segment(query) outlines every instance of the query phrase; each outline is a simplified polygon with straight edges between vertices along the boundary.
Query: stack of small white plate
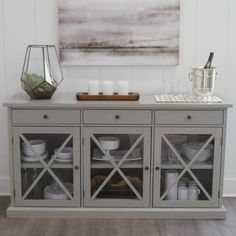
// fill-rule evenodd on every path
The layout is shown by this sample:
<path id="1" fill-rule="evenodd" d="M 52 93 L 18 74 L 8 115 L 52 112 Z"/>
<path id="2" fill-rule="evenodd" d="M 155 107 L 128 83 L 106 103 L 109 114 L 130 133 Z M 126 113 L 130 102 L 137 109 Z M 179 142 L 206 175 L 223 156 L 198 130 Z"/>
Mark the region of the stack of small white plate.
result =
<path id="1" fill-rule="evenodd" d="M 22 143 L 22 153 L 21 158 L 23 161 L 30 162 L 35 162 L 39 161 L 38 157 L 35 155 L 35 152 L 39 155 L 43 160 L 47 158 L 48 156 L 48 152 L 46 149 L 46 142 L 43 140 L 29 140 L 30 145 L 28 145 L 24 143 Z M 36 150 L 34 151 L 32 149 Z"/>
<path id="2" fill-rule="evenodd" d="M 132 153 L 125 159 L 125 162 L 132 161 L 137 161 L 142 160 L 141 152 L 140 148 L 135 148 Z M 114 150 L 110 152 L 110 154 L 115 162 L 119 162 L 128 151 L 129 150 Z M 94 149 L 93 152 L 92 160 L 101 161 L 109 161 L 106 156 L 105 157 L 100 149 Z"/>
<path id="3" fill-rule="evenodd" d="M 66 195 L 66 194 L 57 183 L 56 183 L 48 185 L 44 189 L 44 199 L 49 200 L 66 200 L 70 198 Z M 63 184 L 68 191 L 72 196 L 73 190 L 73 184 L 71 183 L 63 183 Z M 57 186 L 56 188 L 54 187 Z"/>
<path id="4" fill-rule="evenodd" d="M 204 143 L 194 142 L 190 142 L 192 143 L 186 143 L 182 145 L 182 152 L 187 159 L 192 160 L 199 150 L 203 147 Z M 212 158 L 213 152 L 213 145 L 211 144 L 209 144 L 201 153 L 197 158 L 195 161 L 196 162 L 206 162 L 211 156 Z"/>
<path id="5" fill-rule="evenodd" d="M 66 163 L 72 162 L 73 156 L 73 148 L 71 147 L 67 147 L 63 148 L 59 154 L 57 156 L 55 160 L 55 161 L 59 162 Z M 59 149 L 60 148 L 56 148 L 54 151 L 55 155 L 56 153 Z"/>

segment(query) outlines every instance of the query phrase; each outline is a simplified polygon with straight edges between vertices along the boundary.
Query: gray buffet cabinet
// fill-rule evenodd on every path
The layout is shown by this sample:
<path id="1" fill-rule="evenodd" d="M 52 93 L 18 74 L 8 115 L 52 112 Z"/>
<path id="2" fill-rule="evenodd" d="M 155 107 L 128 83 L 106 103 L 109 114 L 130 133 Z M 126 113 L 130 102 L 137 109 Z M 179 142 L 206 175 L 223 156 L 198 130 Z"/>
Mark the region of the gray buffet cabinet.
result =
<path id="1" fill-rule="evenodd" d="M 177 104 L 155 103 L 154 96 L 142 96 L 138 102 L 79 102 L 71 96 L 58 95 L 50 100 L 30 100 L 23 96 L 15 96 L 4 104 L 8 107 L 9 122 L 11 194 L 11 203 L 7 211 L 7 217 L 12 218 L 32 217 L 81 218 L 130 218 L 153 219 L 225 219 L 226 211 L 222 203 L 224 169 L 227 110 L 232 105 L 223 103 L 215 104 Z M 114 150 L 105 150 L 99 139 L 103 137 L 115 137 L 120 140 L 119 147 Z M 183 186 L 188 191 L 192 183 L 197 190 L 190 200 L 186 194 L 180 199 L 178 192 L 179 186 Z M 32 140 L 43 140 L 46 145 L 44 154 L 40 155 Z M 68 158 L 61 156 L 60 151 L 67 147 L 73 152 Z M 27 156 L 24 152 L 26 147 L 33 152 L 34 156 Z M 56 155 L 55 148 L 60 148 Z"/>

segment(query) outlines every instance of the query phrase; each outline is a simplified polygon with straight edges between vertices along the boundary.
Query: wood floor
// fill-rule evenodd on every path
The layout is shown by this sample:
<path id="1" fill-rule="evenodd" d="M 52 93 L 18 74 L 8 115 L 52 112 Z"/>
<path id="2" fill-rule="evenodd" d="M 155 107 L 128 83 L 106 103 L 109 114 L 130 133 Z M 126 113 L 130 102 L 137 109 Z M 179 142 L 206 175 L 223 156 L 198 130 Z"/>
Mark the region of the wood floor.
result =
<path id="1" fill-rule="evenodd" d="M 92 236 L 159 236 L 157 235 L 164 236 L 236 236 L 236 198 L 228 198 L 224 200 L 224 204 L 228 212 L 227 220 L 149 220 L 99 220 L 55 219 L 6 219 L 5 212 L 9 202 L 9 198 L 5 197 L 0 197 L 0 236 L 75 236 L 81 236 L 85 235 Z"/>

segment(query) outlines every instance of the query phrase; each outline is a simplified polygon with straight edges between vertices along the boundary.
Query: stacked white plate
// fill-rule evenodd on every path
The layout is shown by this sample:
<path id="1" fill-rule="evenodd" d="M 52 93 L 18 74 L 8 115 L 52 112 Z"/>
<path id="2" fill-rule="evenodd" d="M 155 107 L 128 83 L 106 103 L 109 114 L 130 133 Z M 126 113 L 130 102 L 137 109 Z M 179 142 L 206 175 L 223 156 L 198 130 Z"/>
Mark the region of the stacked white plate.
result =
<path id="1" fill-rule="evenodd" d="M 43 140 L 29 140 L 30 145 L 28 145 L 24 143 L 22 143 L 22 152 L 21 159 L 24 161 L 31 162 L 35 162 L 39 161 L 38 157 L 35 155 L 35 151 L 39 156 L 40 154 L 41 159 L 45 160 L 48 156 L 48 153 L 46 149 L 46 142 Z M 32 150 L 33 148 L 34 150 L 34 151 Z"/>
<path id="2" fill-rule="evenodd" d="M 200 149 L 203 147 L 204 143 L 196 142 L 192 142 L 190 143 L 186 143 L 182 145 L 182 152 L 187 159 L 192 160 Z M 195 161 L 196 162 L 205 162 L 211 158 L 213 154 L 213 145 L 211 144 L 209 144 L 201 153 L 197 158 Z"/>
<path id="3" fill-rule="evenodd" d="M 135 148 L 132 153 L 129 155 L 125 161 L 126 162 L 131 161 L 135 161 L 142 160 L 141 152 L 140 148 Z M 115 162 L 119 162 L 128 151 L 129 150 L 114 150 L 110 152 L 110 154 Z M 108 161 L 107 157 L 103 155 L 102 151 L 99 149 L 94 149 L 93 152 L 92 160 L 101 161 Z"/>
<path id="4" fill-rule="evenodd" d="M 66 195 L 66 194 L 57 183 L 56 183 L 48 185 L 44 189 L 44 199 L 51 200 L 66 200 L 70 198 Z M 71 183 L 63 183 L 63 184 L 65 187 L 70 193 L 72 196 L 73 190 L 73 184 Z M 55 185 L 58 185 L 56 189 L 55 186 Z"/>
<path id="5" fill-rule="evenodd" d="M 73 148 L 71 147 L 66 147 L 64 148 L 63 148 L 59 154 L 57 156 L 55 160 L 58 162 L 67 163 L 72 162 L 73 156 Z M 59 149 L 60 148 L 56 148 L 54 151 L 54 154 L 56 154 L 56 153 Z"/>

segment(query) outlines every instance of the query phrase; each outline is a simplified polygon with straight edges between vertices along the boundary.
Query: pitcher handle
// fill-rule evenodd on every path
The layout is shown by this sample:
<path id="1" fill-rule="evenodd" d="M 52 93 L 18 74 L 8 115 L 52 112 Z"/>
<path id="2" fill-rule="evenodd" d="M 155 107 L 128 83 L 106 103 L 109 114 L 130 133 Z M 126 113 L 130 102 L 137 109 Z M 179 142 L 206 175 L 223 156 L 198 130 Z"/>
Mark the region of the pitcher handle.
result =
<path id="1" fill-rule="evenodd" d="M 197 190 L 197 194 L 198 196 L 201 192 L 199 188 Z"/>
<path id="2" fill-rule="evenodd" d="M 191 71 L 188 76 L 190 81 L 194 81 L 193 80 L 192 78 L 193 74 Z"/>

